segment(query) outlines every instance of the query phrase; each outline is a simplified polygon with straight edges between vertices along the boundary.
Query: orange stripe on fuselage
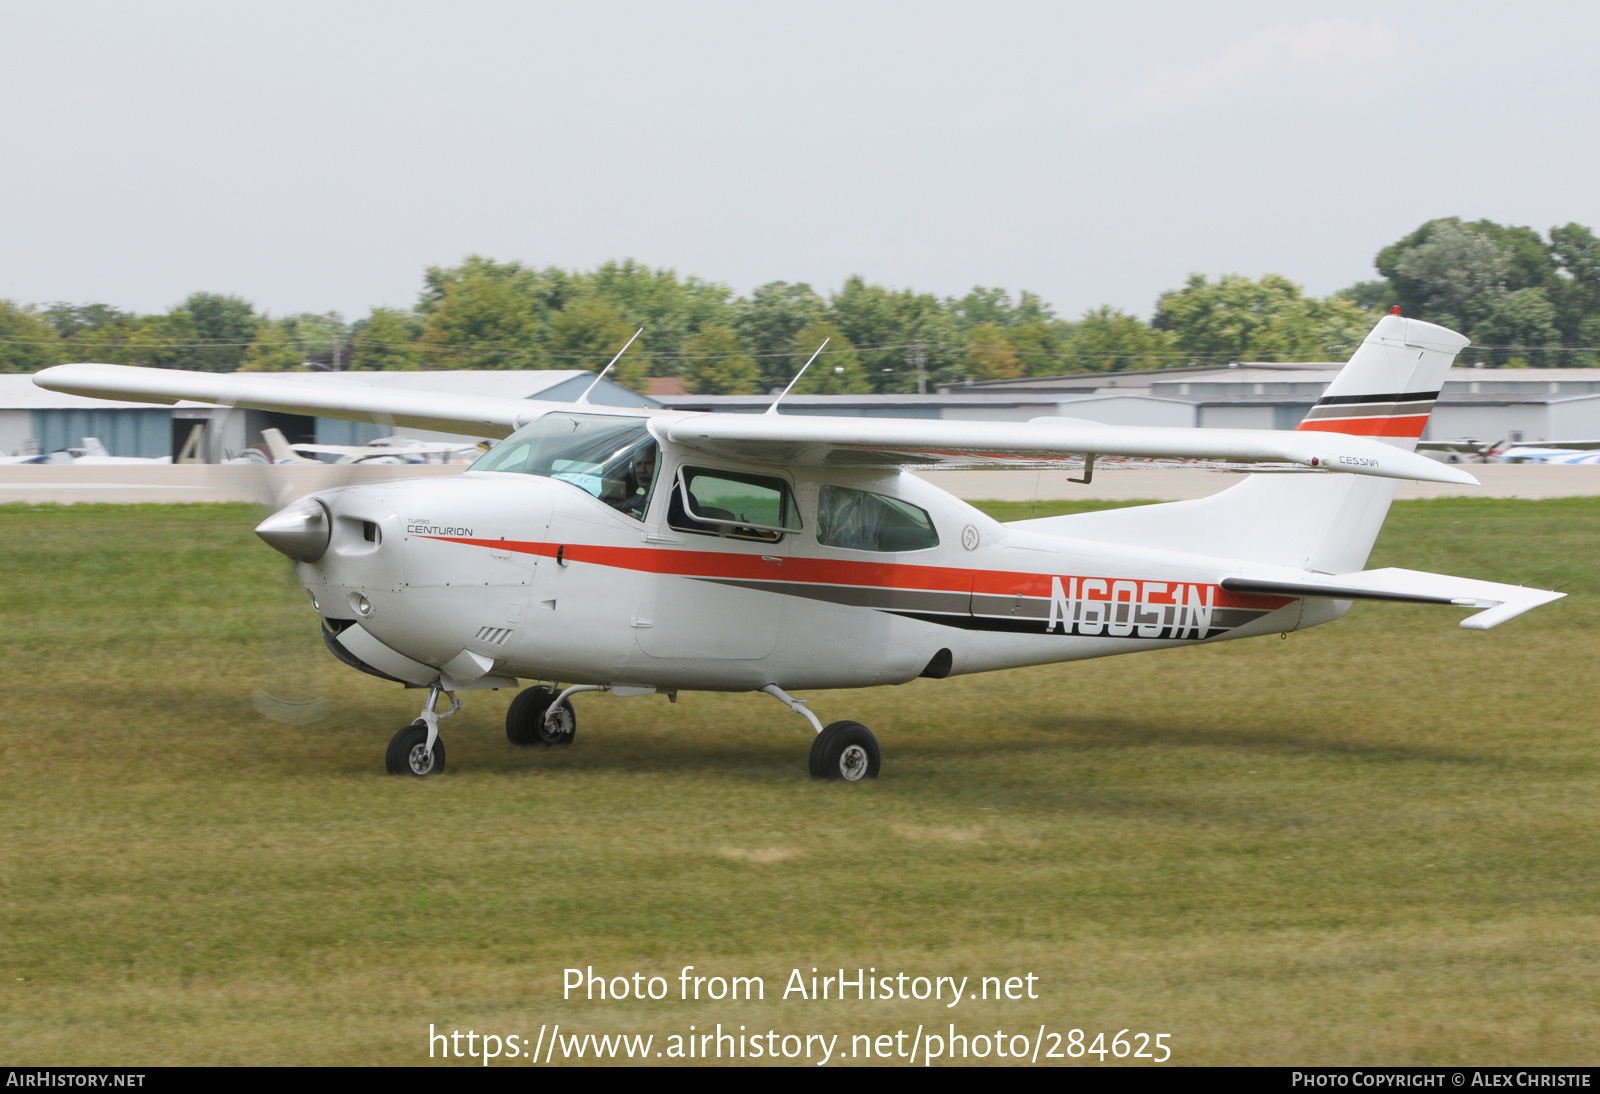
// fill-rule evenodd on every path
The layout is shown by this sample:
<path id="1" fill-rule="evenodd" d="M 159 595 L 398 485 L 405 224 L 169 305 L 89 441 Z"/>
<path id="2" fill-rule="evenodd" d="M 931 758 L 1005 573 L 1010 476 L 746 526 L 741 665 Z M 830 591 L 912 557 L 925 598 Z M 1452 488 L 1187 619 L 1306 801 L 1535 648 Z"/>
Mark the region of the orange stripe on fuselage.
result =
<path id="1" fill-rule="evenodd" d="M 1332 418 L 1306 419 L 1299 424 L 1296 431 L 1315 431 L 1341 433 L 1352 435 L 1411 438 L 1420 438 L 1429 418 L 1428 414 L 1391 417 L 1369 417 L 1340 419 Z"/>
<path id="2" fill-rule="evenodd" d="M 649 573 L 698 578 L 797 583 L 1048 598 L 1052 595 L 1052 580 L 1058 576 L 1064 587 L 1072 576 L 889 563 L 782 556 L 781 564 L 755 555 L 670 549 L 548 543 L 422 535 L 421 538 L 553 558 L 561 548 L 563 562 L 578 562 Z M 1215 585 L 1214 607 L 1272 610 L 1292 602 L 1294 598 L 1229 592 Z M 1168 597 L 1180 585 L 1211 586 L 1209 582 L 1168 582 Z M 1111 600 L 1109 591 L 1103 596 L 1081 595 L 1090 600 Z M 1108 591 L 1115 581 L 1137 579 L 1104 577 Z M 1139 581 L 1141 589 L 1152 582 Z"/>

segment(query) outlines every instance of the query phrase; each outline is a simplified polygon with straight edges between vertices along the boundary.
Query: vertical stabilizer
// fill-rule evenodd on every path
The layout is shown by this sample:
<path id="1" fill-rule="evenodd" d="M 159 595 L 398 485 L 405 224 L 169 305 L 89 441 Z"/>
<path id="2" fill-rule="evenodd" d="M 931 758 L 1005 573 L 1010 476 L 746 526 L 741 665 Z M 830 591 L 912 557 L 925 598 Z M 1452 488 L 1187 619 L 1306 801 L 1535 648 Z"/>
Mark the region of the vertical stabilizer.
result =
<path id="1" fill-rule="evenodd" d="M 1300 431 L 1334 432 L 1374 437 L 1408 450 L 1415 450 L 1456 355 L 1470 340 L 1441 326 L 1392 314 L 1382 318 L 1298 427 Z"/>

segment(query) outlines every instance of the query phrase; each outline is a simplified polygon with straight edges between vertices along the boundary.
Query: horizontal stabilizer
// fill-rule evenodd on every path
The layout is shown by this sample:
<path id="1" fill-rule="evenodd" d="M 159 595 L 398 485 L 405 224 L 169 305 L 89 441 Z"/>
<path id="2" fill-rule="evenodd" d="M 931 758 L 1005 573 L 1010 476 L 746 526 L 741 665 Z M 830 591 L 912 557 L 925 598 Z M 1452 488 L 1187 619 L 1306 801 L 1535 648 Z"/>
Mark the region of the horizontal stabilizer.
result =
<path id="1" fill-rule="evenodd" d="M 1397 568 L 1387 568 L 1355 573 L 1330 575 L 1308 574 L 1290 579 L 1279 577 L 1229 577 L 1220 582 L 1223 589 L 1233 592 L 1316 598 L 1441 604 L 1486 609 L 1461 621 L 1462 629 L 1486 630 L 1531 609 L 1564 597 L 1564 593 Z"/>

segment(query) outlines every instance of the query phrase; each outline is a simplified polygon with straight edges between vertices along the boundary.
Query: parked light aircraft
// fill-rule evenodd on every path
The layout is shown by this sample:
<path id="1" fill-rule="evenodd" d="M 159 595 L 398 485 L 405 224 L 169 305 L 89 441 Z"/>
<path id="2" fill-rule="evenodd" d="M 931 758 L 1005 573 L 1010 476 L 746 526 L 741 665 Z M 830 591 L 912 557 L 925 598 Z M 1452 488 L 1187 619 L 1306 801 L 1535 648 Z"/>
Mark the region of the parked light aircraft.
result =
<path id="1" fill-rule="evenodd" d="M 120 466 L 169 464 L 173 461 L 170 456 L 150 457 L 121 457 L 111 455 L 100 440 L 94 437 L 83 437 L 81 448 L 70 448 L 65 450 L 73 457 L 73 462 L 78 465 L 95 466 Z"/>
<path id="2" fill-rule="evenodd" d="M 1459 462 L 1460 455 L 1472 455 L 1480 462 L 1538 463 L 1560 465 L 1584 465 L 1600 463 L 1600 440 L 1513 442 L 1508 446 L 1505 439 L 1488 445 L 1471 439 L 1440 441 L 1421 441 L 1418 446 L 1419 450 L 1450 452 L 1449 459 Z"/>
<path id="3" fill-rule="evenodd" d="M 41 454 L 0 457 L 0 464 L 47 464 L 103 466 L 171 464 L 171 457 L 124 457 L 112 456 L 97 437 L 83 437 L 80 447 L 71 447 Z"/>
<path id="4" fill-rule="evenodd" d="M 1600 441 L 1577 441 L 1573 442 L 1543 442 L 1536 444 L 1519 444 L 1497 452 L 1502 461 L 1518 463 L 1523 462 L 1556 465 L 1591 465 L 1600 463 Z"/>
<path id="5" fill-rule="evenodd" d="M 289 442 L 280 430 L 270 427 L 261 431 L 263 440 L 275 464 L 318 464 L 329 462 L 316 457 L 324 456 L 333 457 L 332 461 L 339 464 L 382 463 L 468 462 L 482 454 L 485 448 L 474 442 L 425 442 L 417 439 L 391 436 L 377 439 L 360 446 Z"/>
<path id="6" fill-rule="evenodd" d="M 1301 630 L 1340 618 L 1357 599 L 1477 608 L 1460 626 L 1482 631 L 1564 594 L 1404 569 L 1362 569 L 1401 479 L 1476 484 L 1470 473 L 1413 451 L 1454 356 L 1468 341 L 1451 330 L 1396 315 L 1384 316 L 1296 431 L 1123 427 L 1049 418 L 1023 424 L 781 415 L 709 414 L 262 382 L 247 377 L 76 363 L 38 373 L 40 386 L 84 396 L 171 403 L 181 399 L 507 438 L 460 476 L 349 485 L 308 495 L 259 524 L 257 535 L 294 561 L 333 654 L 352 668 L 428 691 L 420 717 L 393 736 L 386 758 L 390 772 L 425 776 L 445 769 L 438 722 L 461 707 L 457 692 L 537 681 L 512 702 L 505 727 L 514 744 L 571 745 L 577 728 L 572 696 L 594 690 L 629 696 L 695 690 L 765 692 L 810 722 L 812 775 L 853 781 L 879 774 L 880 746 L 868 728 L 847 719 L 825 725 L 792 691 L 873 686 Z M 1207 499 L 1001 523 L 907 472 L 943 467 L 1083 467 L 1083 482 L 1110 459 L 1301 472 L 1253 474 Z"/>

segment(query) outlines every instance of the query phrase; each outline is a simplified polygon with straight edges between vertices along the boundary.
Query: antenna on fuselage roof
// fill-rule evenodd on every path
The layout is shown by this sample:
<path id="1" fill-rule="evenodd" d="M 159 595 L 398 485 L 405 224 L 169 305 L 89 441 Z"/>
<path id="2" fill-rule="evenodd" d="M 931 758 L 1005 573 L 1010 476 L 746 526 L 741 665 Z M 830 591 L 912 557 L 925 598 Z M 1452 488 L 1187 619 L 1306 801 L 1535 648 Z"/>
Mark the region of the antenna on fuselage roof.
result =
<path id="1" fill-rule="evenodd" d="M 792 389 L 799 380 L 811 363 L 813 363 L 827 345 L 830 338 L 825 338 L 822 343 L 797 373 L 784 390 L 774 401 L 764 413 L 770 415 L 776 415 L 778 406 L 781 401 Z"/>
<path id="2" fill-rule="evenodd" d="M 640 327 L 610 362 L 574 402 L 578 404 L 588 404 L 589 395 L 631 345 L 642 333 L 644 328 Z"/>

